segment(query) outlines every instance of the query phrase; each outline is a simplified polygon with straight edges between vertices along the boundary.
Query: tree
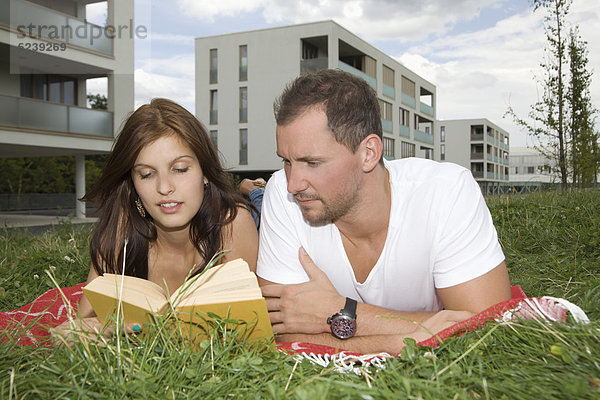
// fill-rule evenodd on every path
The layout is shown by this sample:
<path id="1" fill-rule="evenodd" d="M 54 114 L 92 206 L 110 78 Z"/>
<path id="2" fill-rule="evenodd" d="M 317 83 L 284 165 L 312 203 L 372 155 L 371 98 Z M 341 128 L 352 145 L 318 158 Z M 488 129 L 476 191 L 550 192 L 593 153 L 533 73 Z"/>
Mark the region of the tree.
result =
<path id="1" fill-rule="evenodd" d="M 107 110 L 108 108 L 108 104 L 107 97 L 103 95 L 99 94 L 87 94 L 87 99 L 92 109 L 100 109 Z"/>
<path id="2" fill-rule="evenodd" d="M 548 45 L 545 49 L 545 60 L 540 64 L 544 71 L 544 76 L 541 82 L 543 89 L 542 99 L 532 105 L 528 116 L 533 120 L 533 124 L 517 116 L 510 106 L 505 115 L 511 116 L 517 125 L 524 127 L 531 135 L 539 139 L 542 145 L 537 148 L 547 157 L 556 161 L 563 189 L 567 188 L 568 182 L 567 151 L 566 146 L 567 138 L 565 124 L 567 117 L 565 105 L 566 92 L 564 67 L 566 63 L 565 26 L 568 13 L 572 0 L 533 0 L 534 12 L 541 8 L 547 10 L 547 14 L 544 19 L 546 36 Z"/>
<path id="3" fill-rule="evenodd" d="M 568 49 L 570 73 L 570 79 L 567 96 L 567 101 L 570 111 L 570 146 L 572 174 L 572 184 L 578 186 L 587 187 L 597 183 L 598 168 L 600 163 L 600 155 L 598 151 L 598 132 L 594 132 L 596 111 L 592 104 L 589 90 L 592 74 L 587 68 L 588 61 L 587 54 L 587 43 L 580 38 L 577 28 L 572 28 L 569 35 Z"/>

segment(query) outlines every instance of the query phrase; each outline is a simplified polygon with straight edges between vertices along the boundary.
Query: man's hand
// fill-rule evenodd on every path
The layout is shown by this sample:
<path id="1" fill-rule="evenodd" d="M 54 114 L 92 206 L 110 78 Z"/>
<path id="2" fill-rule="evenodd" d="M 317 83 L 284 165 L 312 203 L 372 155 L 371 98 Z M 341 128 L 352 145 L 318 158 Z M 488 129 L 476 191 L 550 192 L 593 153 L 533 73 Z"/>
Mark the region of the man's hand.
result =
<path id="1" fill-rule="evenodd" d="M 302 247 L 299 250 L 299 260 L 309 278 L 307 283 L 285 285 L 279 284 L 271 284 L 262 286 L 262 292 L 266 300 L 268 310 L 274 333 L 278 334 L 293 333 L 316 334 L 331 331 L 327 322 L 327 318 L 344 307 L 345 300 L 335 289 L 325 274 L 316 266 Z"/>

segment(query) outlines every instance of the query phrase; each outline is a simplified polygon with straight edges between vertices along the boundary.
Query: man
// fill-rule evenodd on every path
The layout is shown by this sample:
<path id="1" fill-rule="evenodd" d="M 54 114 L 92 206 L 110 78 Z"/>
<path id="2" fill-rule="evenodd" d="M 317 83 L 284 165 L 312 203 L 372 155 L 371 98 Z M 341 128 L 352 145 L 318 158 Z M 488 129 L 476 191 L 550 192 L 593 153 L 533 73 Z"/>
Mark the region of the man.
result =
<path id="1" fill-rule="evenodd" d="M 285 166 L 268 181 L 263 201 L 257 272 L 278 341 L 302 341 L 323 344 L 364 353 L 382 351 L 398 354 L 406 336 L 421 340 L 496 303 L 510 298 L 510 286 L 503 255 L 492 220 L 479 188 L 468 170 L 453 164 L 444 164 L 422 159 L 383 160 L 380 110 L 375 92 L 361 79 L 339 70 L 324 70 L 300 76 L 287 87 L 275 104 L 277 151 Z"/>

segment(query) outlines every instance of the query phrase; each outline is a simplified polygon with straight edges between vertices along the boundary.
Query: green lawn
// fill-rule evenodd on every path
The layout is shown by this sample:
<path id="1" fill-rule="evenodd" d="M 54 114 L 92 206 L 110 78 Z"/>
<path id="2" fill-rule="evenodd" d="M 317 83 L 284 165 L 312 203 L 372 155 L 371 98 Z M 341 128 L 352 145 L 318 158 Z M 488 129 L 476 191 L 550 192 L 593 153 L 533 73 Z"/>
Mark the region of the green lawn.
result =
<path id="1" fill-rule="evenodd" d="M 552 325 L 533 321 L 493 325 L 446 341 L 437 349 L 417 348 L 410 343 L 400 358 L 387 360 L 384 369 L 369 368 L 358 373 L 340 373 L 330 366 L 326 368 L 301 361 L 273 349 L 242 344 L 218 328 L 212 341 L 205 341 L 200 351 L 191 351 L 175 336 L 160 328 L 156 334 L 138 337 L 118 337 L 102 346 L 82 340 L 72 347 L 52 350 L 19 347 L 6 340 L 0 346 L 0 398 L 160 398 L 295 398 L 299 399 L 338 398 L 377 399 L 381 398 L 448 399 L 600 399 L 600 393 L 600 209 L 600 190 L 562 193 L 556 192 L 487 198 L 506 256 L 512 283 L 521 285 L 529 297 L 548 295 L 565 298 L 581 307 L 593 322 L 581 327 L 569 320 L 567 324 Z M 54 232 L 33 238 L 18 231 L 0 230 L 0 310 L 14 309 L 29 302 L 53 286 L 44 271 L 50 268 L 61 286 L 71 286 L 85 279 L 90 262 L 88 251 L 89 229 L 65 224 Z"/>

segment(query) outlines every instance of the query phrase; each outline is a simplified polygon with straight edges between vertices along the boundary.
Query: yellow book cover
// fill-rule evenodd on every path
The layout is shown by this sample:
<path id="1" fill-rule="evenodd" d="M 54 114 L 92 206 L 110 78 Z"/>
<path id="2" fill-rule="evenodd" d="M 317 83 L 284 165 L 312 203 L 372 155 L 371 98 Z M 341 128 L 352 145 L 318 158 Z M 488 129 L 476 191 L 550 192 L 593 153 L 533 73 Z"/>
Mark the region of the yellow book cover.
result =
<path id="1" fill-rule="evenodd" d="M 121 298 L 121 313 L 125 322 L 143 323 L 152 321 L 151 314 L 163 314 L 169 311 L 172 306 L 180 320 L 205 327 L 211 319 L 210 312 L 224 319 L 232 319 L 248 323 L 238 327 L 246 326 L 248 338 L 272 338 L 273 334 L 265 301 L 263 297 L 255 274 L 251 272 L 246 262 L 241 259 L 237 259 L 210 268 L 200 275 L 192 277 L 170 296 L 159 285 L 141 278 L 106 273 L 87 284 L 83 289 L 85 295 L 91 304 L 100 321 L 106 323 L 112 315 L 116 314 L 119 298 Z M 122 286 L 122 296 L 118 295 Z"/>

